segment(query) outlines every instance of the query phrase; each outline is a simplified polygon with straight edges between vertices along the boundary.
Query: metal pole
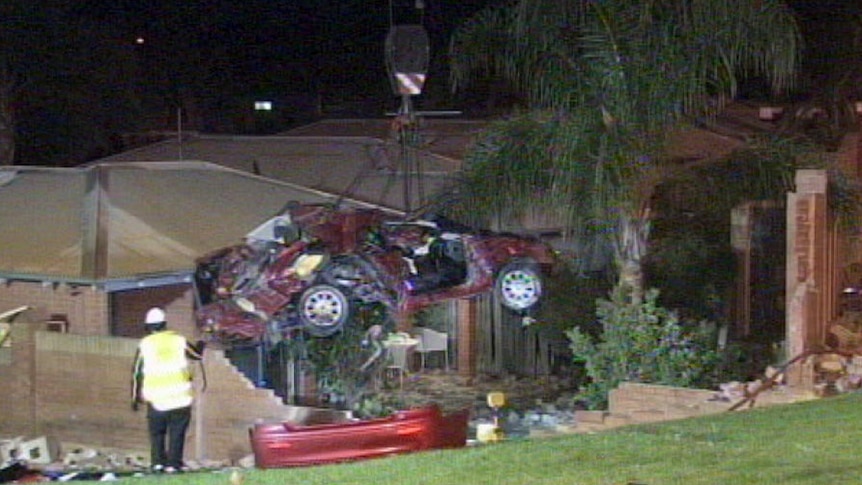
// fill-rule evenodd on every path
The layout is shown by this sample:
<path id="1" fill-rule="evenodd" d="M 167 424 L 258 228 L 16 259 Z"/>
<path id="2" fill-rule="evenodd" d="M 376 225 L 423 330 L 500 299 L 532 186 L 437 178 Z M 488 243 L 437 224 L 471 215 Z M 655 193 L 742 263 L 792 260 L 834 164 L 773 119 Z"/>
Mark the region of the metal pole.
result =
<path id="1" fill-rule="evenodd" d="M 184 160 L 183 147 L 183 140 L 182 129 L 183 131 L 182 122 L 182 108 L 178 106 L 177 111 L 177 125 L 178 147 L 178 152 L 179 160 Z"/>
<path id="2" fill-rule="evenodd" d="M 257 387 L 265 387 L 264 376 L 264 357 L 263 359 L 264 351 L 264 343 L 262 340 L 257 347 Z"/>
<path id="3" fill-rule="evenodd" d="M 194 429 L 195 437 L 194 443 L 195 449 L 195 458 L 198 463 L 202 464 L 206 457 L 204 430 L 205 428 L 204 424 L 205 418 L 204 414 L 205 406 L 204 400 L 205 394 L 205 388 L 202 388 L 197 394 L 193 408 Z M 202 373 L 205 363 L 206 353 L 200 362 Z"/>
<path id="4" fill-rule="evenodd" d="M 409 125 L 412 123 L 411 102 L 409 95 L 402 95 L 402 99 L 400 111 L 401 122 L 399 124 L 399 130 L 402 160 L 403 182 L 403 198 L 405 214 L 411 215 L 411 198 L 412 194 L 411 181 L 412 176 L 411 143 L 409 129 Z"/>

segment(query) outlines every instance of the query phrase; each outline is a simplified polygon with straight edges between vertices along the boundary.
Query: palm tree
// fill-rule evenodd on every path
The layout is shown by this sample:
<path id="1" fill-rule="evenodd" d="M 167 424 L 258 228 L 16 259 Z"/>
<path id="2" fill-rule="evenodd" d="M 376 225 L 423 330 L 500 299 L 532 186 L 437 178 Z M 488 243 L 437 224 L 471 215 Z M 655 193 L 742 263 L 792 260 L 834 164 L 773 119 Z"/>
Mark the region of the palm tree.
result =
<path id="1" fill-rule="evenodd" d="M 527 110 L 495 125 L 471 155 L 458 194 L 461 203 L 475 215 L 523 216 L 527 211 L 540 210 L 558 217 L 571 234 L 605 237 L 612 248 L 621 286 L 627 288 L 634 303 L 643 297 L 641 262 L 646 253 L 651 223 L 651 202 L 658 184 L 681 169 L 666 156 L 668 134 L 698 118 L 715 114 L 736 94 L 739 80 L 746 75 L 762 75 L 777 92 L 791 87 L 797 66 L 800 37 L 792 12 L 781 2 L 776 0 L 521 0 L 480 12 L 456 31 L 450 45 L 453 87 L 458 90 L 481 77 L 502 77 L 527 100 Z"/>

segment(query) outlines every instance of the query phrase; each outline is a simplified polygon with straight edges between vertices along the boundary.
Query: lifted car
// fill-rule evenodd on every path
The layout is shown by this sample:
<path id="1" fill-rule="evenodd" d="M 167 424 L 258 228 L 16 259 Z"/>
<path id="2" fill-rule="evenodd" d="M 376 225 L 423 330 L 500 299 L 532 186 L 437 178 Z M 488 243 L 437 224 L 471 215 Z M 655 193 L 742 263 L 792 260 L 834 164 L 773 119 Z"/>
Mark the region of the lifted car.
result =
<path id="1" fill-rule="evenodd" d="M 296 205 L 249 233 L 244 243 L 219 250 L 200 259 L 196 270 L 196 283 L 201 303 L 195 317 L 200 328 L 223 340 L 277 337 L 289 329 L 301 328 L 314 336 L 325 337 L 336 333 L 348 323 L 356 305 L 375 303 L 383 304 L 395 319 L 435 303 L 496 291 L 502 304 L 512 311 L 525 313 L 536 305 L 542 297 L 543 271 L 549 269 L 555 257 L 549 246 L 535 239 L 508 234 L 466 231 L 449 223 L 424 220 L 402 221 L 379 209 L 336 209 L 328 206 Z"/>

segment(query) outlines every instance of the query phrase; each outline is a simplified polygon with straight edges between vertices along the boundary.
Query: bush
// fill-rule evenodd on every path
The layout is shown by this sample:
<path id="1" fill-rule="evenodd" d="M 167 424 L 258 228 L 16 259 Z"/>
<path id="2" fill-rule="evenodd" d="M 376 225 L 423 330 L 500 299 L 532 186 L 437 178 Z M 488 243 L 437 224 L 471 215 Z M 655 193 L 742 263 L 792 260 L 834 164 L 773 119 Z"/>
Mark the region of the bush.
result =
<path id="1" fill-rule="evenodd" d="M 381 304 L 358 306 L 356 313 L 342 331 L 326 338 L 304 336 L 290 340 L 288 346 L 291 353 L 312 368 L 317 380 L 317 386 L 321 393 L 326 395 L 327 406 L 357 411 L 360 415 L 372 408 L 377 408 L 376 404 L 364 402 L 374 397 L 367 394 L 372 391 L 373 380 L 385 364 L 385 358 L 381 355 L 364 368 L 365 363 L 375 354 L 375 347 L 364 343 L 365 332 L 373 325 L 382 325 L 385 334 L 394 329 L 394 325 Z"/>
<path id="2" fill-rule="evenodd" d="M 681 321 L 676 313 L 657 305 L 659 290 L 649 290 L 641 304 L 628 303 L 618 287 L 612 294 L 610 300 L 598 300 L 597 315 L 603 331 L 595 337 L 577 327 L 566 332 L 575 361 L 584 365 L 589 381 L 581 390 L 581 396 L 591 409 L 606 408 L 609 391 L 624 381 L 661 384 L 685 387 L 714 387 L 721 361 L 720 355 L 715 349 L 715 332 L 708 323 L 690 323 Z"/>

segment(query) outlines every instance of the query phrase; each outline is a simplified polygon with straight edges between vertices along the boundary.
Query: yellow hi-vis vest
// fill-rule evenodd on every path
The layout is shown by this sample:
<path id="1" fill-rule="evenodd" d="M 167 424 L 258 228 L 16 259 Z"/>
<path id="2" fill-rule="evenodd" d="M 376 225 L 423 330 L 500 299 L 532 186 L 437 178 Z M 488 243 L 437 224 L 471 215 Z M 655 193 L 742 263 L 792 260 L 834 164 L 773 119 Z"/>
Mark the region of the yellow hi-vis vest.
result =
<path id="1" fill-rule="evenodd" d="M 193 400 L 191 375 L 186 354 L 186 341 L 184 337 L 171 331 L 161 331 L 148 336 L 142 339 L 139 345 L 140 357 L 143 363 L 142 369 L 143 377 L 141 391 L 143 398 L 157 410 L 164 411 L 190 406 Z"/>

